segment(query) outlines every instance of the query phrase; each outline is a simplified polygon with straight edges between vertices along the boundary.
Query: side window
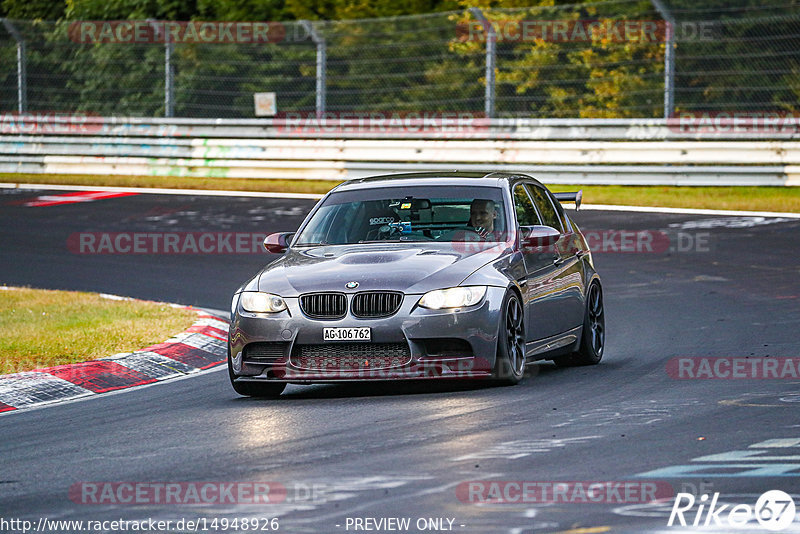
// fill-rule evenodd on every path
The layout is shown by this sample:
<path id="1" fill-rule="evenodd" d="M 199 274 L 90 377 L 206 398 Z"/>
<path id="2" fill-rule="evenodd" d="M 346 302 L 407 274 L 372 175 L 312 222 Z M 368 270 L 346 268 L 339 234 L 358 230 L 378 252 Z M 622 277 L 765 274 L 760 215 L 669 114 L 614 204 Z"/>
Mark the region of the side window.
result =
<path id="1" fill-rule="evenodd" d="M 515 186 L 514 193 L 514 203 L 517 220 L 520 226 L 529 226 L 542 224 L 528 194 L 527 194 L 524 186 L 522 184 Z"/>
<path id="2" fill-rule="evenodd" d="M 528 184 L 527 187 L 540 213 L 542 214 L 543 224 L 554 228 L 563 233 L 563 228 L 559 216 L 544 189 L 540 188 L 540 187 Z"/>

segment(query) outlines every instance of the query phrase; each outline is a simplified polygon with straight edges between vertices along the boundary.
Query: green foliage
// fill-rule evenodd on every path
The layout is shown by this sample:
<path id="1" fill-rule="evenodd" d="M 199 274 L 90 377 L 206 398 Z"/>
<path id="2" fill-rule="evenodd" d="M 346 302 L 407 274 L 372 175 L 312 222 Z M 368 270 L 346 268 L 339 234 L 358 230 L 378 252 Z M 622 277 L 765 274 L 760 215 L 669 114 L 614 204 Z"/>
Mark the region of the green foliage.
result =
<path id="1" fill-rule="evenodd" d="M 194 117 L 253 117 L 253 92 L 275 91 L 280 111 L 315 109 L 315 45 L 297 19 L 313 20 L 327 43 L 327 109 L 333 111 L 478 111 L 484 109 L 485 41 L 464 38 L 457 26 L 476 22 L 467 8 L 476 5 L 498 26 L 527 21 L 616 24 L 628 21 L 663 21 L 649 0 L 594 2 L 575 0 L 175 0 L 0 0 L 2 15 L 22 20 L 13 22 L 26 39 L 29 109 L 86 111 L 106 115 L 158 116 L 164 113 L 164 43 L 80 43 L 70 37 L 69 21 L 134 19 L 239 21 L 283 21 L 288 37 L 276 43 L 175 44 L 172 56 L 176 115 Z M 707 0 L 699 7 L 695 0 L 668 0 L 676 17 L 675 110 L 704 110 L 798 111 L 800 96 L 800 11 L 792 0 Z M 496 74 L 496 109 L 499 116 L 542 117 L 660 117 L 663 113 L 665 43 L 661 40 L 616 39 L 600 33 L 569 41 L 547 38 L 498 40 Z M 0 72 L 0 110 L 14 109 L 16 101 L 16 73 L 12 67 Z M 16 42 L 0 27 L 0 62 L 11 67 L 16 61 Z M 686 34 L 684 24 L 702 25 L 710 32 L 703 38 Z M 55 24 L 40 19 L 60 19 Z"/>
<path id="2" fill-rule="evenodd" d="M 574 29 L 584 29 L 591 23 L 614 27 L 627 21 L 653 20 L 649 2 L 636 2 L 608 7 L 589 3 L 567 8 L 558 6 L 551 0 L 541 0 L 538 4 L 519 9 L 504 9 L 516 2 L 499 2 L 503 9 L 483 8 L 483 12 L 498 31 L 496 75 L 496 108 L 499 115 L 542 117 L 653 117 L 662 113 L 661 102 L 663 95 L 663 43 L 647 40 L 618 40 L 603 32 L 577 32 L 578 37 L 569 39 L 555 38 L 552 32 L 555 23 Z M 451 46 L 456 51 L 474 58 L 484 50 L 484 40 L 463 39 Z M 470 13 L 464 12 L 458 23 L 480 27 Z M 526 27 L 536 30 L 526 38 L 519 38 L 516 30 Z"/>
<path id="3" fill-rule="evenodd" d="M 263 21 L 290 20 L 294 17 L 285 10 L 285 4 L 283 0 L 197 0 L 197 11 L 190 18 L 197 20 L 236 21 Z"/>
<path id="4" fill-rule="evenodd" d="M 379 17 L 390 17 L 448 11 L 460 8 L 458 0 L 327 0 L 310 3 L 306 0 L 286 0 L 286 13 L 296 20 L 342 20 L 363 19 Z"/>
<path id="5" fill-rule="evenodd" d="M 141 20 L 149 18 L 164 20 L 190 20 L 197 12 L 197 7 L 194 3 L 183 0 L 66 0 L 66 17 L 71 20 Z"/>
<path id="6" fill-rule="evenodd" d="M 2 0 L 0 3 L 0 16 L 12 19 L 47 20 L 55 20 L 63 17 L 65 13 L 65 3 L 51 0 Z"/>

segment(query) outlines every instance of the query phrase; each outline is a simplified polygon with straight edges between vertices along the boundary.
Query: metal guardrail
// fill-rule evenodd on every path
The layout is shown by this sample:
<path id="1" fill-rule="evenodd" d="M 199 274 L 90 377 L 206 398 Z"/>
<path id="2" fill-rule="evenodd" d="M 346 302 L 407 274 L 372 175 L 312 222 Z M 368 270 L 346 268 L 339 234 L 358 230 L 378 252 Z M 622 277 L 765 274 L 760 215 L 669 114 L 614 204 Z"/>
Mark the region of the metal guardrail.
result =
<path id="1" fill-rule="evenodd" d="M 255 138 L 402 139 L 499 139 L 534 140 L 694 140 L 701 141 L 724 140 L 800 140 L 800 117 L 758 117 L 692 116 L 667 119 L 485 119 L 469 113 L 454 113 L 435 114 L 429 118 L 383 115 L 381 120 L 370 120 L 368 113 L 343 113 L 326 115 L 319 119 L 307 114 L 298 114 L 296 118 L 252 119 L 208 119 L 105 117 L 77 114 L 0 114 L 0 135 L 52 135 L 126 137 L 191 138 Z"/>
<path id="2" fill-rule="evenodd" d="M 0 136 L 0 154 L 16 155 L 75 156 L 111 158 L 115 157 L 178 158 L 196 159 L 269 161 L 286 160 L 315 160 L 436 163 L 441 162 L 466 163 L 575 164 L 800 164 L 800 142 L 790 141 L 675 141 L 671 142 L 643 141 L 531 141 L 509 140 L 405 140 L 383 139 L 371 140 L 349 139 L 142 139 L 87 137 Z"/>
<path id="3" fill-rule="evenodd" d="M 682 133 L 663 120 L 494 120 L 481 129 L 473 125 L 463 131 L 448 131 L 441 126 L 410 133 L 408 124 L 378 129 L 377 124 L 354 125 L 368 131 L 348 130 L 346 121 L 336 120 L 326 135 L 307 129 L 284 131 L 287 121 L 265 120 L 122 119 L 87 117 L 79 123 L 37 117 L 15 123 L 0 122 L 0 173 L 103 174 L 169 176 L 340 180 L 372 174 L 437 169 L 485 170 L 504 169 L 528 172 L 549 183 L 715 185 L 800 185 L 800 143 L 796 134 L 786 131 L 781 136 L 755 131 L 710 135 L 706 132 Z M 784 123 L 800 131 L 800 119 Z"/>
<path id="4" fill-rule="evenodd" d="M 775 186 L 800 185 L 800 166 L 793 171 L 786 167 L 764 166 L 694 166 L 618 165 L 492 165 L 490 170 L 520 172 L 531 175 L 548 184 L 620 185 L 727 186 Z M 346 166 L 348 179 L 398 172 L 455 170 L 452 165 L 432 164 L 405 164 L 400 167 L 396 165 L 361 163 L 351 163 Z M 467 171 L 485 171 L 488 167 L 484 165 L 459 165 L 456 170 Z M 787 172 L 794 172 L 794 183 L 790 183 Z"/>

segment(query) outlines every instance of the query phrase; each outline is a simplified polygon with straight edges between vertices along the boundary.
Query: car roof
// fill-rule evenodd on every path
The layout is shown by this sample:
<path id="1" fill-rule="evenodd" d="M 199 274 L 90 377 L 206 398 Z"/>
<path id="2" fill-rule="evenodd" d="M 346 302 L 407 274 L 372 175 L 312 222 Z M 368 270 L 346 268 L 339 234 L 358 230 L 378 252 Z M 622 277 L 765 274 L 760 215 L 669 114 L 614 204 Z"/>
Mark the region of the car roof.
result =
<path id="1" fill-rule="evenodd" d="M 452 172 L 422 172 L 380 175 L 349 180 L 336 187 L 334 191 L 346 191 L 372 188 L 386 186 L 386 187 L 401 186 L 405 187 L 441 185 L 450 186 L 483 186 L 500 187 L 507 186 L 509 182 L 519 179 L 524 179 L 539 183 L 538 181 L 528 175 L 510 172 L 474 172 L 454 171 Z"/>

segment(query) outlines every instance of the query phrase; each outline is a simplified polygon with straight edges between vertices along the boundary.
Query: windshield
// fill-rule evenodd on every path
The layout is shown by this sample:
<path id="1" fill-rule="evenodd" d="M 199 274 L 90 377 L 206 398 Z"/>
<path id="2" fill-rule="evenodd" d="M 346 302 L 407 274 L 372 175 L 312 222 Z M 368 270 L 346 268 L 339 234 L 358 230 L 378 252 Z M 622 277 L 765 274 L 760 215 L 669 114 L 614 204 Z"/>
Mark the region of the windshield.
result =
<path id="1" fill-rule="evenodd" d="M 335 193 L 328 197 L 296 239 L 292 246 L 351 244 L 373 242 L 407 242 L 430 241 L 446 242 L 461 241 L 505 241 L 506 223 L 506 212 L 501 189 L 489 187 L 461 187 L 427 186 L 423 187 L 396 187 Z"/>

